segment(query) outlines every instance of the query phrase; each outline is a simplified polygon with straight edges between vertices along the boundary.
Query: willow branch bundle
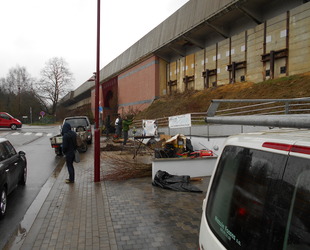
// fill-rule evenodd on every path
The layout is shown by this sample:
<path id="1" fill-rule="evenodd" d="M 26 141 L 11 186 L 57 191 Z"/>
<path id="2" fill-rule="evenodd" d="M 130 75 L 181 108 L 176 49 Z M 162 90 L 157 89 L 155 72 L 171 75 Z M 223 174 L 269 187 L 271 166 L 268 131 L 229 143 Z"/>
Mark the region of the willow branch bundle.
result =
<path id="1" fill-rule="evenodd" d="M 101 152 L 102 163 L 104 161 L 107 166 L 102 178 L 104 180 L 126 180 L 134 178 L 150 177 L 152 173 L 152 169 L 151 164 L 140 162 L 142 161 L 134 160 L 132 159 L 132 155 L 121 155 L 114 153 Z"/>

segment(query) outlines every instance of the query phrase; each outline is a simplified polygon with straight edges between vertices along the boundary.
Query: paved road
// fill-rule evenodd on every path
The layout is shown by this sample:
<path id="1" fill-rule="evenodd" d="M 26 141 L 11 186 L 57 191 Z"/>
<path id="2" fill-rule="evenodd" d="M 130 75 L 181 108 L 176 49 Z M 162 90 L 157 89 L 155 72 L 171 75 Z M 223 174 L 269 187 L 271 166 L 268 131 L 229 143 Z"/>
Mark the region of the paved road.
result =
<path id="1" fill-rule="evenodd" d="M 40 191 L 42 187 L 55 170 L 61 168 L 64 163 L 64 159 L 61 157 L 57 157 L 50 145 L 49 138 L 59 132 L 59 126 L 25 126 L 20 130 L 13 131 L 9 129 L 0 129 L 0 136 L 8 139 L 13 144 L 17 151 L 23 150 L 26 154 L 28 167 L 28 173 L 26 186 L 20 186 L 8 196 L 8 208 L 6 216 L 0 221 L 0 249 L 3 248 L 7 241 L 16 230 L 21 228 L 19 225 L 28 209 Z"/>

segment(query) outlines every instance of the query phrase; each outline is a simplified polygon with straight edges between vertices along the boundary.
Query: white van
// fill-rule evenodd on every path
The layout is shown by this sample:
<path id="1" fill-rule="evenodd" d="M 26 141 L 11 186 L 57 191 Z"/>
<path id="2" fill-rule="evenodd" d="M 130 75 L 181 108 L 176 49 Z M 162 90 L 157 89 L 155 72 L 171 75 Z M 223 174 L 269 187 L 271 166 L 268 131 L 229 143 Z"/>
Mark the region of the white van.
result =
<path id="1" fill-rule="evenodd" d="M 254 250 L 275 250 L 279 249 L 294 250 L 305 250 L 310 249 L 310 130 L 286 129 L 272 131 L 243 134 L 229 137 L 224 146 L 222 153 L 217 162 L 202 209 L 203 209 L 199 238 L 199 245 L 201 250 L 233 249 Z"/>

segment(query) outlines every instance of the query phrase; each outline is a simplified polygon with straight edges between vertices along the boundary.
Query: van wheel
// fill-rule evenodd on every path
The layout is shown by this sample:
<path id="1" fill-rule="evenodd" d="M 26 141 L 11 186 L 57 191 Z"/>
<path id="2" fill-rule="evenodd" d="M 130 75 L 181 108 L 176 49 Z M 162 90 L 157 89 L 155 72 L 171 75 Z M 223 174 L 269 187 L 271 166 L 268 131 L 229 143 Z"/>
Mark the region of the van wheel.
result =
<path id="1" fill-rule="evenodd" d="M 1 195 L 0 198 L 0 217 L 3 217 L 4 216 L 6 212 L 7 202 L 7 195 L 6 190 L 3 186 L 3 188 L 0 195 Z"/>
<path id="2" fill-rule="evenodd" d="M 11 125 L 11 130 L 16 130 L 17 128 L 18 127 L 14 124 Z"/>

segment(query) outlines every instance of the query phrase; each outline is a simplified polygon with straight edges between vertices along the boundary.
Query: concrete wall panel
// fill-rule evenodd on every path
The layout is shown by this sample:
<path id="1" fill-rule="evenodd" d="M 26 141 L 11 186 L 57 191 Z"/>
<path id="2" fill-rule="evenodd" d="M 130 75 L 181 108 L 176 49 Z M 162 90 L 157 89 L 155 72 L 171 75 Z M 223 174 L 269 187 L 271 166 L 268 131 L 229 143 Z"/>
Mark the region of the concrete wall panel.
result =
<path id="1" fill-rule="evenodd" d="M 296 74 L 305 72 L 309 72 L 310 66 L 310 1 L 308 3 L 294 9 L 290 13 L 291 15 L 290 19 L 289 42 L 289 64 L 288 68 L 290 74 Z"/>
<path id="2" fill-rule="evenodd" d="M 169 80 L 173 81 L 177 80 L 177 61 L 172 62 L 170 63 L 169 72 Z"/>
<path id="3" fill-rule="evenodd" d="M 217 44 L 213 44 L 215 45 L 208 46 L 205 50 L 205 70 L 212 70 L 217 69 L 217 48 Z M 213 75 L 215 76 L 210 76 L 207 80 L 206 78 L 206 82 L 209 82 L 209 87 L 213 86 L 213 83 L 216 84 L 217 75 Z"/>
<path id="4" fill-rule="evenodd" d="M 194 78 L 195 88 L 196 90 L 200 90 L 204 89 L 204 79 L 202 75 L 202 73 L 205 69 L 204 68 L 204 57 L 205 51 L 203 50 L 198 51 L 200 52 L 195 53 L 195 71 Z"/>
<path id="5" fill-rule="evenodd" d="M 210 69 L 208 70 L 216 69 L 216 65 L 217 61 L 216 60 L 216 44 L 215 44 L 213 45 L 212 45 L 206 48 L 206 52 L 205 65 L 205 69 Z"/>
<path id="6" fill-rule="evenodd" d="M 247 75 L 246 77 L 247 81 L 258 82 L 262 81 L 263 79 L 263 69 L 261 59 L 261 55 L 263 54 L 264 34 L 264 24 L 262 24 L 257 26 L 253 29 L 249 29 L 248 31 L 247 48 Z"/>
<path id="7" fill-rule="evenodd" d="M 246 33 L 244 32 L 241 33 L 232 37 L 231 40 L 231 62 L 240 62 L 246 60 Z"/>
<path id="8" fill-rule="evenodd" d="M 179 72 L 177 82 L 178 80 L 177 91 L 178 92 L 184 92 L 185 88 L 185 86 L 183 82 L 183 78 L 185 75 L 185 57 L 183 57 L 177 61 L 179 61 Z"/>
<path id="9" fill-rule="evenodd" d="M 217 66 L 217 75 L 218 73 L 217 80 L 217 85 L 222 85 L 227 84 L 230 82 L 229 77 L 229 73 L 227 70 L 227 66 L 230 62 L 229 60 L 230 58 L 229 53 L 227 54 L 230 50 L 230 39 L 227 39 L 218 43 Z"/>
<path id="10" fill-rule="evenodd" d="M 266 36 L 266 52 L 268 53 L 272 50 L 278 50 L 286 48 L 287 28 L 287 14 L 285 13 L 283 14 L 278 16 L 274 18 L 267 21 Z"/>
<path id="11" fill-rule="evenodd" d="M 247 32 L 243 32 L 237 35 L 236 35 L 231 38 L 231 49 L 230 53 L 231 57 L 231 65 L 234 61 L 236 63 L 240 63 L 246 61 L 247 61 L 247 46 L 246 48 L 247 42 Z M 241 80 L 241 76 L 244 76 L 243 81 L 247 80 L 245 79 L 246 74 L 246 68 L 243 68 L 241 69 L 236 70 L 235 75 L 235 82 L 239 82 L 243 80 Z M 232 71 L 230 75 L 232 80 L 233 80 Z"/>

